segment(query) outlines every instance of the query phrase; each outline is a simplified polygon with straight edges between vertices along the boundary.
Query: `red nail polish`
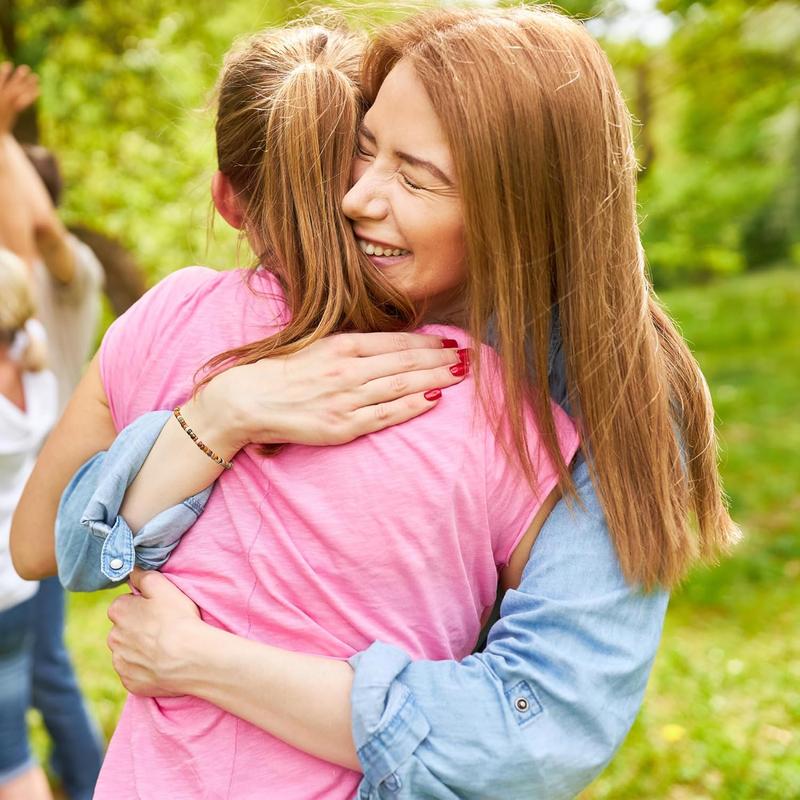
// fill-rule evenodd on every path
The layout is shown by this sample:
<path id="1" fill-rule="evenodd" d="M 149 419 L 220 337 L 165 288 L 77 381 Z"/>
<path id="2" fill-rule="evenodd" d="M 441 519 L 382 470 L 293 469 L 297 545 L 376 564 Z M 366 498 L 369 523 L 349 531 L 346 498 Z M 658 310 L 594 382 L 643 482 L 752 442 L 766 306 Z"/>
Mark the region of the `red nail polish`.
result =
<path id="1" fill-rule="evenodd" d="M 429 401 L 434 401 L 440 399 L 442 395 L 441 389 L 433 389 L 424 393 L 424 398 Z"/>
<path id="2" fill-rule="evenodd" d="M 458 343 L 456 340 L 448 338 L 442 338 L 442 348 L 458 348 Z"/>
<path id="3" fill-rule="evenodd" d="M 457 349 L 457 354 L 459 358 L 461 363 L 469 365 L 470 361 L 470 349 L 467 348 Z"/>
<path id="4" fill-rule="evenodd" d="M 454 376 L 459 377 L 463 376 L 467 373 L 468 369 L 468 364 L 461 362 L 450 367 L 450 371 Z"/>

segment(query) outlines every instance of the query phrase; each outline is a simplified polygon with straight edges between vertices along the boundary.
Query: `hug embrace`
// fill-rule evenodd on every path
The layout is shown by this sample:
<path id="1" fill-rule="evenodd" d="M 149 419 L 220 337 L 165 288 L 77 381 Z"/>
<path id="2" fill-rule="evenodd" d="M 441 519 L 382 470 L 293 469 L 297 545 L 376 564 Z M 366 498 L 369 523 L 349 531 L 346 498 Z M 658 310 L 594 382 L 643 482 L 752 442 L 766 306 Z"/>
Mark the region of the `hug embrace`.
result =
<path id="1" fill-rule="evenodd" d="M 58 573 L 69 588 L 88 591 L 130 580 L 137 593 L 116 598 L 109 611 L 114 665 L 130 692 L 97 784 L 96 798 L 535 798 L 572 798 L 600 772 L 622 742 L 638 710 L 660 635 L 669 590 L 698 559 L 712 560 L 737 538 L 720 491 L 711 401 L 701 372 L 650 288 L 638 233 L 631 121 L 606 57 L 580 24 L 550 9 L 426 10 L 365 39 L 337 25 L 302 24 L 253 36 L 229 54 L 219 80 L 213 201 L 254 253 L 253 268 L 218 272 L 196 266 L 169 275 L 112 325 L 29 481 L 11 530 L 15 566 L 25 578 Z M 481 649 L 474 649 L 500 595 L 503 603 Z"/>

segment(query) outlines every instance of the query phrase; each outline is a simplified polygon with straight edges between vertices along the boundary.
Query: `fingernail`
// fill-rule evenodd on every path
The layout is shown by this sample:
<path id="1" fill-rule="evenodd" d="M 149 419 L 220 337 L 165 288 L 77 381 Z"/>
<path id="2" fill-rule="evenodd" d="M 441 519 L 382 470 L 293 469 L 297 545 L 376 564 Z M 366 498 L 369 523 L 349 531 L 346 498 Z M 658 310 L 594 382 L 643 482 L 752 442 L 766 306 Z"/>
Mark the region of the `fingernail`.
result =
<path id="1" fill-rule="evenodd" d="M 433 389 L 424 393 L 424 398 L 429 401 L 434 401 L 440 399 L 442 395 L 441 389 Z"/>
<path id="2" fill-rule="evenodd" d="M 458 343 L 456 340 L 448 338 L 442 338 L 442 348 L 458 348 Z"/>
<path id="3" fill-rule="evenodd" d="M 468 364 L 461 362 L 450 367 L 450 371 L 454 376 L 459 377 L 463 376 L 467 373 L 468 369 Z"/>
<path id="4" fill-rule="evenodd" d="M 470 361 L 470 349 L 468 348 L 457 349 L 457 354 L 461 363 L 469 365 Z"/>

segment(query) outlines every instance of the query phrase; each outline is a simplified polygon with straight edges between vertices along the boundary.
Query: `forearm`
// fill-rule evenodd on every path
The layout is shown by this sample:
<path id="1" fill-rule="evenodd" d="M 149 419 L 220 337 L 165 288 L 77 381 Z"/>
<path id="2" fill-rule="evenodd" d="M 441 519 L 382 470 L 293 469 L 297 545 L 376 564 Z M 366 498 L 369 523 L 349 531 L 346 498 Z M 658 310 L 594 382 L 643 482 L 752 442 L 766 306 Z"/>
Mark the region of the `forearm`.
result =
<path id="1" fill-rule="evenodd" d="M 43 448 L 15 511 L 10 534 L 10 547 L 15 569 L 22 577 L 30 580 L 39 579 L 56 574 L 57 568 L 55 555 L 54 532 L 57 511 L 62 492 L 73 475 L 92 455 L 109 447 L 116 434 L 100 376 L 98 361 L 96 357 L 90 364 L 65 411 Z"/>
<path id="2" fill-rule="evenodd" d="M 119 513 L 135 533 L 159 513 L 210 486 L 222 474 L 223 468 L 197 447 L 174 417 L 170 417 L 126 494 Z M 227 432 L 220 426 L 220 416 L 202 413 L 204 407 L 196 400 L 190 400 L 183 407 L 182 412 L 187 422 L 207 444 L 225 460 L 231 459 L 238 449 L 227 443 Z"/>
<path id="3" fill-rule="evenodd" d="M 31 210 L 19 195 L 17 160 L 17 143 L 10 134 L 0 135 L 0 246 L 13 252 L 31 265 L 37 256 L 34 238 L 34 218 Z"/>
<path id="4" fill-rule="evenodd" d="M 74 254 L 69 245 L 67 230 L 58 217 L 53 213 L 43 222 L 37 225 L 34 231 L 35 242 L 38 253 L 51 276 L 58 282 L 62 284 L 71 284 L 75 279 L 76 267 Z"/>
<path id="5" fill-rule="evenodd" d="M 251 723 L 297 748 L 327 761 L 361 771 L 352 737 L 350 696 L 354 672 L 347 662 L 288 651 L 244 639 L 203 623 L 193 624 L 182 639 L 183 660 L 175 657 L 172 667 L 166 667 L 170 690 L 200 697 Z"/>
<path id="6" fill-rule="evenodd" d="M 433 387 L 447 387 L 463 379 L 463 373 L 455 375 L 449 370 L 460 357 L 436 335 L 371 333 L 338 335 L 321 340 L 291 356 L 268 358 L 223 370 L 181 407 L 186 422 L 213 451 L 229 462 L 245 444 L 293 443 L 311 445 L 342 444 L 368 433 L 409 419 L 433 407 L 423 394 Z M 208 486 L 220 476 L 221 468 L 195 445 L 174 419 L 170 420 L 128 493 L 121 513 L 134 531 L 161 510 Z M 409 374 L 408 385 L 413 391 L 399 397 L 392 375 Z M 395 350 L 413 351 L 413 356 L 400 359 Z"/>
<path id="7" fill-rule="evenodd" d="M 663 591 L 646 594 L 627 584 L 621 572 L 585 462 L 573 470 L 582 509 L 559 502 L 539 534 L 519 588 L 506 593 L 499 620 L 491 629 L 486 650 L 461 661 L 412 661 L 402 650 L 379 643 L 350 660 L 356 670 L 352 695 L 354 737 L 365 776 L 361 791 L 371 800 L 384 796 L 382 787 L 402 786 L 397 797 L 450 796 L 477 800 L 537 797 L 562 800 L 575 797 L 604 767 L 625 738 L 639 708 L 659 640 L 668 597 Z"/>

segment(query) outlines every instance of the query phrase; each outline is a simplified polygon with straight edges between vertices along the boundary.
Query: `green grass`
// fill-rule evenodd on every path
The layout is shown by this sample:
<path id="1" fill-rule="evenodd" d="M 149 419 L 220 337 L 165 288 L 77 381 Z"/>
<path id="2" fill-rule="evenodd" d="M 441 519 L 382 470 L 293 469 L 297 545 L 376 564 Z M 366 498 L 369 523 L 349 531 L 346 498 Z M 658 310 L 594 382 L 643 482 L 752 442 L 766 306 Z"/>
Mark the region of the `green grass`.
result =
<path id="1" fill-rule="evenodd" d="M 660 650 L 642 712 L 620 753 L 596 783 L 582 795 L 582 800 L 751 800 L 787 800 L 800 797 L 800 470 L 800 271 L 777 271 L 746 276 L 718 284 L 669 292 L 662 298 L 681 326 L 704 370 L 714 398 L 722 444 L 722 472 L 734 515 L 746 537 L 734 556 L 715 568 L 698 570 L 673 597 Z"/>
<path id="2" fill-rule="evenodd" d="M 581 800 L 789 800 L 800 795 L 800 499 L 800 272 L 787 270 L 748 275 L 723 283 L 672 291 L 662 297 L 691 344 L 707 376 L 717 408 L 722 442 L 724 479 L 734 515 L 745 531 L 745 539 L 734 556 L 715 568 L 698 571 L 673 597 L 659 654 L 641 715 L 618 756 Z M 105 649 L 107 594 L 72 597 L 68 635 L 84 687 L 106 734 L 112 733 L 123 695 Z"/>

